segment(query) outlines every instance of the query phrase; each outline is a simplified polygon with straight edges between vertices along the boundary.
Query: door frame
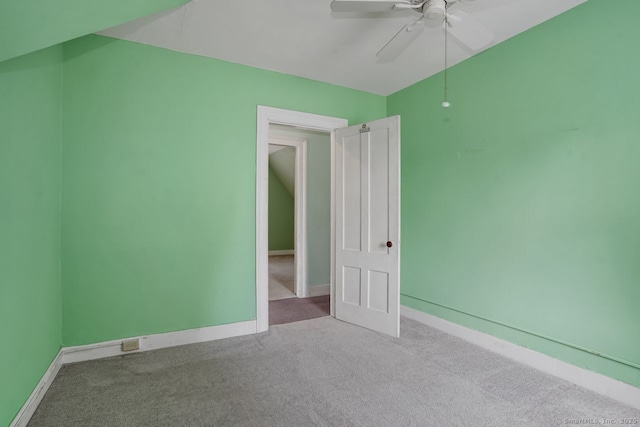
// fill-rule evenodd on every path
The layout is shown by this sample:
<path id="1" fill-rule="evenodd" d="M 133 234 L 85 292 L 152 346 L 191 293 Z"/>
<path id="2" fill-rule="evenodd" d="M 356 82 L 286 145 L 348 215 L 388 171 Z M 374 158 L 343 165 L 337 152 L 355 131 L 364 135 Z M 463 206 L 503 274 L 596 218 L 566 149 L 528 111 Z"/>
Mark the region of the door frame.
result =
<path id="1" fill-rule="evenodd" d="M 331 157 L 331 262 L 330 284 L 331 315 L 335 316 L 334 298 L 335 292 L 335 147 L 335 129 L 347 127 L 349 123 L 347 119 L 319 115 L 258 105 L 257 109 L 256 168 L 256 331 L 260 333 L 269 330 L 268 308 L 268 162 L 269 124 L 277 124 L 330 133 Z"/>
<path id="2" fill-rule="evenodd" d="M 307 270 L 307 231 L 306 227 L 307 219 L 306 205 L 307 171 L 307 140 L 298 138 L 288 138 L 281 136 L 269 137 L 269 145 L 275 145 L 295 148 L 294 177 L 294 265 L 295 293 L 298 298 L 303 298 L 308 296 Z"/>

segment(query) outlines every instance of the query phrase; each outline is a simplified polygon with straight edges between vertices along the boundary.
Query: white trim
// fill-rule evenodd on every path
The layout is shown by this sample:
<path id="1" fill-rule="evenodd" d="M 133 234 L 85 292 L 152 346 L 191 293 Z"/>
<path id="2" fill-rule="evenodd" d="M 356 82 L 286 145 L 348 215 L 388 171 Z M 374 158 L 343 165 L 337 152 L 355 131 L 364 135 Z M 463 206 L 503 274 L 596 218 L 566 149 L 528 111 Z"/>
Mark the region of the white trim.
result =
<path id="1" fill-rule="evenodd" d="M 307 146 L 308 140 L 297 138 L 288 138 L 276 136 L 269 138 L 269 146 L 278 145 L 293 147 L 295 149 L 294 182 L 294 264 L 294 283 L 296 296 L 301 297 L 307 297 L 307 212 L 306 208 L 307 186 Z"/>
<path id="2" fill-rule="evenodd" d="M 323 285 L 319 285 L 309 286 L 308 289 L 308 297 L 314 297 L 328 295 L 330 294 L 331 288 L 330 284 L 327 284 Z"/>
<path id="3" fill-rule="evenodd" d="M 62 348 L 62 364 L 72 363 L 141 352 L 171 347 L 204 342 L 256 333 L 256 320 L 247 321 L 192 329 L 158 334 L 127 338 L 80 346 Z M 140 350 L 123 352 L 121 348 L 122 340 L 140 338 Z"/>
<path id="4" fill-rule="evenodd" d="M 331 151 L 330 155 L 331 171 L 331 182 L 330 221 L 330 245 L 331 249 L 330 262 L 330 315 L 336 318 L 335 307 L 336 283 L 336 278 L 335 274 L 336 270 L 335 256 L 336 248 L 336 199 L 336 178 L 335 180 L 336 173 L 335 169 L 336 157 L 336 144 L 335 131 L 330 134 L 331 142 Z"/>
<path id="5" fill-rule="evenodd" d="M 290 255 L 294 255 L 295 251 L 294 249 L 289 249 L 291 250 L 270 250 L 268 253 L 269 256 L 279 256 Z"/>
<path id="6" fill-rule="evenodd" d="M 33 391 L 16 416 L 10 425 L 10 427 L 22 427 L 27 425 L 35 412 L 41 401 L 51 385 L 62 365 L 62 355 L 63 349 L 61 349 L 51 363 L 49 367 L 45 372 Z"/>
<path id="7" fill-rule="evenodd" d="M 263 332 L 268 330 L 268 196 L 268 156 L 269 124 L 278 124 L 332 133 L 331 138 L 332 153 L 335 142 L 333 130 L 348 126 L 348 120 L 263 106 L 258 105 L 257 110 L 256 167 L 256 318 L 256 324 L 257 332 Z M 333 160 L 332 163 L 332 200 L 334 196 L 333 182 Z M 331 282 L 333 285 L 334 279 L 333 260 L 332 263 Z M 333 259 L 335 247 L 332 243 L 331 250 L 331 259 Z M 334 235 L 334 221 L 332 218 L 332 227 L 331 234 Z"/>
<path id="8" fill-rule="evenodd" d="M 473 330 L 437 317 L 405 306 L 401 306 L 401 315 L 427 325 L 496 353 L 572 383 L 597 393 L 619 401 L 640 410 L 640 389 L 628 384 L 611 378 L 559 360 L 538 352 L 481 332 Z"/>

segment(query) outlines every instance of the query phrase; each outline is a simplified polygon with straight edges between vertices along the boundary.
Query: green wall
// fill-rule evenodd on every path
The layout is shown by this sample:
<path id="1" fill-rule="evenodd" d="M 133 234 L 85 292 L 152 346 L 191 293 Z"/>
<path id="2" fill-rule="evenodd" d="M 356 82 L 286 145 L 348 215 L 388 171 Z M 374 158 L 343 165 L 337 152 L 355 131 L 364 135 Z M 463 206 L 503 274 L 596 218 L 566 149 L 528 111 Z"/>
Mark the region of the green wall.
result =
<path id="1" fill-rule="evenodd" d="M 268 224 L 269 242 L 268 246 L 270 251 L 275 250 L 290 250 L 294 249 L 294 228 L 295 212 L 294 199 L 275 172 L 269 166 L 269 179 Z"/>
<path id="2" fill-rule="evenodd" d="M 189 0 L 112 0 L 108 1 L 96 0 L 23 0 L 3 0 L 0 5 L 0 62 L 15 57 L 130 21 L 157 12 L 182 5 Z"/>
<path id="3" fill-rule="evenodd" d="M 617 13 L 612 13 L 610 1 L 594 0 L 514 38 L 450 69 L 449 78 L 451 109 L 441 108 L 443 80 L 440 74 L 388 97 L 388 115 L 402 115 L 402 222 L 403 228 L 402 303 L 438 316 L 524 345 L 558 358 L 640 386 L 640 310 L 638 306 L 640 299 L 640 187 L 640 86 L 635 82 L 640 74 L 640 57 L 635 54 L 640 28 L 635 21 L 640 12 L 640 2 L 630 0 L 616 3 Z"/>
<path id="4" fill-rule="evenodd" d="M 60 45 L 0 64 L 0 171 L 0 426 L 8 425 L 26 400 L 60 349 L 61 339 L 60 234 L 60 155 L 62 72 L 62 47 Z"/>
<path id="5" fill-rule="evenodd" d="M 88 36 L 65 45 L 63 121 L 64 133 L 63 162 L 63 265 L 64 276 L 63 345 L 84 344 L 119 338 L 255 319 L 255 198 L 256 118 L 257 104 L 346 118 L 355 122 L 385 117 L 386 101 L 383 97 L 292 76 L 98 36 Z"/>

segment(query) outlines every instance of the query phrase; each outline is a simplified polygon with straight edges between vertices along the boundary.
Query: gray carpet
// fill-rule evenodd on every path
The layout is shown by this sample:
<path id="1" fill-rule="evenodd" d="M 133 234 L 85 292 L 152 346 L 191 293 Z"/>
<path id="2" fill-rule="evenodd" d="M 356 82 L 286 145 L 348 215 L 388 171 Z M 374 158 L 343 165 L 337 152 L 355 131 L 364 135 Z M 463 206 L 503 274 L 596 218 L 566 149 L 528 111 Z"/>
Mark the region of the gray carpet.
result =
<path id="1" fill-rule="evenodd" d="M 269 301 L 269 325 L 277 325 L 300 321 L 307 320 L 330 315 L 330 295 L 324 295 L 322 296 L 303 298 L 292 298 L 273 301 Z"/>
<path id="2" fill-rule="evenodd" d="M 276 326 L 266 333 L 64 366 L 31 421 L 30 426 L 405 426 L 550 426 L 581 418 L 640 418 L 639 411 L 522 365 L 415 322 L 403 319 L 400 339 L 394 339 L 326 317 Z"/>

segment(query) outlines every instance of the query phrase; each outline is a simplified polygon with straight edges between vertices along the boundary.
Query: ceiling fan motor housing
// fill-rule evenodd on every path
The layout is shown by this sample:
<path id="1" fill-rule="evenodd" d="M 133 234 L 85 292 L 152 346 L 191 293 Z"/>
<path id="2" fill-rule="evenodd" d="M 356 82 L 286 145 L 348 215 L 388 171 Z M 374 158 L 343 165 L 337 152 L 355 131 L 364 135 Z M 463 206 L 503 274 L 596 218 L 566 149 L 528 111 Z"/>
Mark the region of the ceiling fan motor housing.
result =
<path id="1" fill-rule="evenodd" d="M 445 16 L 446 12 L 446 4 L 445 0 L 430 0 L 425 6 L 424 15 L 429 19 L 441 19 Z"/>

